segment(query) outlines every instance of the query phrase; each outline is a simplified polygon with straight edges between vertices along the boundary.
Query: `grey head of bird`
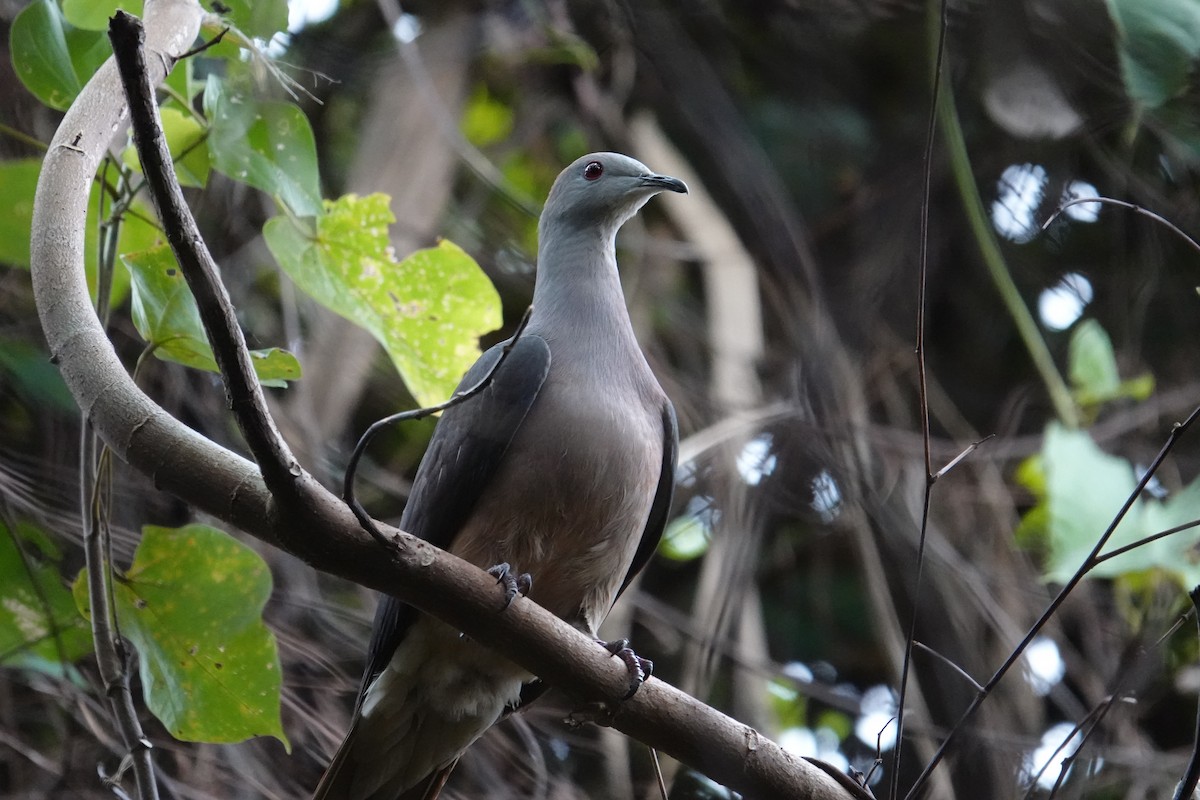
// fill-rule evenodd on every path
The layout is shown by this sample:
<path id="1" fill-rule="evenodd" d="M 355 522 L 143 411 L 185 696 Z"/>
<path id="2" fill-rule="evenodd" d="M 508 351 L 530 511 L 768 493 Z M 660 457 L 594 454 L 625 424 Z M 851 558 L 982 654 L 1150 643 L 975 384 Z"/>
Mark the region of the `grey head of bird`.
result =
<path id="1" fill-rule="evenodd" d="M 663 191 L 687 193 L 687 186 L 679 179 L 654 173 L 641 162 L 619 153 L 601 152 L 582 156 L 562 171 L 552 186 L 539 225 L 539 233 L 543 240 L 549 235 L 565 233 L 569 235 L 591 230 L 600 233 L 603 238 L 611 238 L 625 221 L 632 217 L 651 196 Z"/>

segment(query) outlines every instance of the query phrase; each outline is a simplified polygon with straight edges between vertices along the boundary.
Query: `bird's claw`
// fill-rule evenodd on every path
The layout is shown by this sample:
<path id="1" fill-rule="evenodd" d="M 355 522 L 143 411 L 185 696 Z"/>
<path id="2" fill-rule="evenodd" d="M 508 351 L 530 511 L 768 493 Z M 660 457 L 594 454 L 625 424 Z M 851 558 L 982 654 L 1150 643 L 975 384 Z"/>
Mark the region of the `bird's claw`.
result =
<path id="1" fill-rule="evenodd" d="M 651 675 L 653 670 L 653 662 L 637 655 L 629 646 L 629 639 L 622 638 L 611 642 L 596 640 L 610 654 L 620 659 L 626 667 L 629 677 L 628 690 L 619 702 L 594 701 L 585 703 L 572 710 L 564 721 L 572 727 L 578 727 L 588 722 L 610 727 L 622 702 L 630 699 Z"/>
<path id="2" fill-rule="evenodd" d="M 653 661 L 639 656 L 629 647 L 630 641 L 624 638 L 611 642 L 598 641 L 608 652 L 622 661 L 626 667 L 629 677 L 628 692 L 620 699 L 624 701 L 630 699 L 638 690 L 643 683 L 653 674 Z"/>
<path id="3" fill-rule="evenodd" d="M 517 595 L 528 596 L 532 586 L 532 578 L 529 573 L 513 574 L 511 567 L 507 562 L 502 562 L 487 569 L 487 573 L 497 578 L 497 584 L 504 584 L 505 594 L 504 610 L 508 609 L 514 601 Z"/>
<path id="4" fill-rule="evenodd" d="M 589 723 L 595 724 L 605 727 L 611 727 L 617 711 L 616 705 L 601 701 L 591 701 L 583 704 L 571 710 L 563 721 L 569 728 L 578 729 Z"/>

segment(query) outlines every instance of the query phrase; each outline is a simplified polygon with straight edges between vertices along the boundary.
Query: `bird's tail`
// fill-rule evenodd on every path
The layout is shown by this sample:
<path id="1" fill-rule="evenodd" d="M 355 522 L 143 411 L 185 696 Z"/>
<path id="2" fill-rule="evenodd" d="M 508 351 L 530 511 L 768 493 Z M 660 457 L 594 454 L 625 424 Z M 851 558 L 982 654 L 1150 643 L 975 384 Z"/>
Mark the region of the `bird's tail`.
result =
<path id="1" fill-rule="evenodd" d="M 349 770 L 344 769 L 354 731 L 352 727 L 350 732 L 343 740 L 322 777 L 313 795 L 313 800 L 335 800 L 350 797 L 350 777 Z"/>
<path id="2" fill-rule="evenodd" d="M 313 800 L 343 800 L 347 798 L 356 798 L 364 796 L 355 787 L 355 768 L 346 766 L 353 730 L 342 742 L 314 792 Z M 456 757 L 447 765 L 436 771 L 407 790 L 391 788 L 390 793 L 382 795 L 376 792 L 365 797 L 386 797 L 390 800 L 436 800 L 447 779 L 457 762 Z"/>
<path id="3" fill-rule="evenodd" d="M 423 617 L 415 623 L 385 669 L 368 685 L 351 728 L 315 791 L 314 800 L 406 800 L 434 796 L 462 752 L 496 722 L 506 706 L 517 702 L 522 682 L 530 677 L 518 668 L 430 618 Z M 435 787 L 433 796 L 428 794 L 427 787 Z"/>

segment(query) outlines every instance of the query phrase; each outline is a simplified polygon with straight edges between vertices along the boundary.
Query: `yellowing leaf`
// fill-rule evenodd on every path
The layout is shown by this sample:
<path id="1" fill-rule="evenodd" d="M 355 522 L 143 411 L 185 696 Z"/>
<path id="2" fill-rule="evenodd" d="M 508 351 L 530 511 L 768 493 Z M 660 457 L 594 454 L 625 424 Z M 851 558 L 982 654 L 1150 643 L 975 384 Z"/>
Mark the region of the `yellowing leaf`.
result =
<path id="1" fill-rule="evenodd" d="M 686 514 L 672 520 L 667 526 L 659 546 L 658 552 L 669 559 L 676 561 L 688 561 L 696 559 L 708 551 L 712 534 L 711 527 L 706 520 L 696 514 Z"/>
<path id="2" fill-rule="evenodd" d="M 501 324 L 500 302 L 496 290 L 472 258 L 455 245 L 445 241 L 432 248 L 417 251 L 399 263 L 393 259 L 386 229 L 394 220 L 385 194 L 362 197 L 347 195 L 336 201 L 326 201 L 325 214 L 315 220 L 315 231 L 306 231 L 286 217 L 270 219 L 264 228 L 265 241 L 282 268 L 303 291 L 332 310 L 370 331 L 387 351 L 418 403 L 431 405 L 449 398 L 461 377 L 479 355 L 478 337 Z"/>
<path id="3" fill-rule="evenodd" d="M 464 137 L 477 147 L 483 147 L 505 139 L 512 132 L 514 113 L 509 106 L 490 95 L 485 85 L 481 84 L 475 91 L 464 109 L 460 124 Z"/>
<path id="4" fill-rule="evenodd" d="M 261 735 L 274 736 L 289 746 L 280 722 L 280 663 L 274 635 L 262 624 L 262 611 L 271 591 L 271 575 L 266 565 L 255 552 L 218 529 L 199 524 L 176 529 L 147 526 L 128 572 L 114 581 L 113 592 L 121 632 L 135 644 L 146 703 L 176 739 L 230 744 Z M 90 617 L 86 573 L 81 573 L 73 588 L 77 605 Z"/>

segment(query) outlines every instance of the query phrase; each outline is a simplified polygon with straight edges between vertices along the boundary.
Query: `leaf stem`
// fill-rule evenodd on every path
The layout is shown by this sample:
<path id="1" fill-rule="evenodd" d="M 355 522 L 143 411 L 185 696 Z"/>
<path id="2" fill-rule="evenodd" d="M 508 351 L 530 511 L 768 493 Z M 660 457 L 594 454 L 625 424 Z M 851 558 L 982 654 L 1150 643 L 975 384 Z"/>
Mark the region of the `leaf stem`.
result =
<path id="1" fill-rule="evenodd" d="M 1066 383 L 1057 368 L 1037 324 L 1014 282 L 994 234 L 973 173 L 962 129 L 958 118 L 952 86 L 945 85 L 938 111 L 952 172 L 962 200 L 964 210 L 988 272 L 1047 391 L 1057 416 L 1068 428 L 1077 429 L 1080 425 L 1078 411 Z"/>

